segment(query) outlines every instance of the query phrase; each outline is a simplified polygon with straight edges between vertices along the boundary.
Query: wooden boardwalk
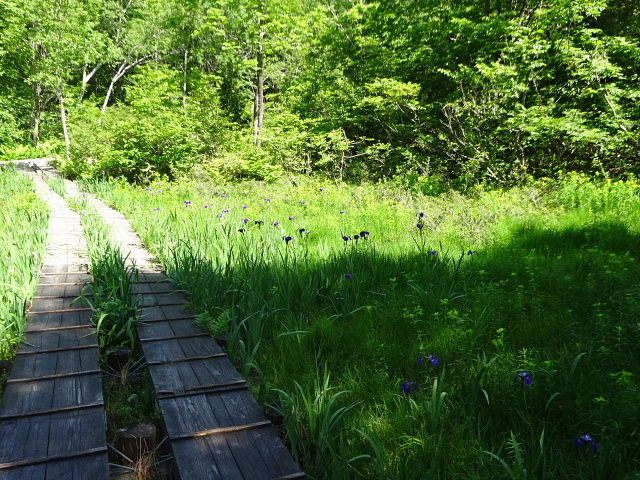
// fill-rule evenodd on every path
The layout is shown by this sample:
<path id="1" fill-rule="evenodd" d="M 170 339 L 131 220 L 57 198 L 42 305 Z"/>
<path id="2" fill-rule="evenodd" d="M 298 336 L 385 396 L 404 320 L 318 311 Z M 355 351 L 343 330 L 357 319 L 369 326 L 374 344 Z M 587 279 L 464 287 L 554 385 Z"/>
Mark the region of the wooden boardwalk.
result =
<path id="1" fill-rule="evenodd" d="M 91 312 L 86 306 L 71 302 L 81 294 L 82 286 L 92 278 L 87 273 L 86 248 L 78 216 L 69 209 L 64 200 L 52 192 L 37 175 L 34 180 L 38 192 L 52 208 L 49 231 L 48 243 L 39 284 L 29 313 L 24 342 L 18 350 L 5 391 L 3 405 L 0 409 L 0 479 L 84 479 L 99 480 L 108 478 L 109 472 L 106 437 L 105 411 L 103 401 L 98 346 L 94 328 L 89 320 Z"/>
<path id="2" fill-rule="evenodd" d="M 247 385 L 224 352 L 206 332 L 195 324 L 195 316 L 186 306 L 186 300 L 167 276 L 161 272 L 150 253 L 142 247 L 140 240 L 122 214 L 116 212 L 97 200 L 89 198 L 90 202 L 115 230 L 114 238 L 120 240 L 123 256 L 134 263 L 138 271 L 138 283 L 134 292 L 141 307 L 142 324 L 138 328 L 138 336 L 162 415 L 163 430 L 169 440 L 174 459 L 174 478 L 184 480 L 290 480 L 307 478 L 297 465 L 252 395 Z"/>

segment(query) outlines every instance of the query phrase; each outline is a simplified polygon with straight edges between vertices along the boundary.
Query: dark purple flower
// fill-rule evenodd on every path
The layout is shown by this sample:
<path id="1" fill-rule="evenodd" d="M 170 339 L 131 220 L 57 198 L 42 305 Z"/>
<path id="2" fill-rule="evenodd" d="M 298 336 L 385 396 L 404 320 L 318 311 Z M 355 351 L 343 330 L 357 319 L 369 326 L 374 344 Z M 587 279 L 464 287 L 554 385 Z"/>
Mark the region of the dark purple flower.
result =
<path id="1" fill-rule="evenodd" d="M 417 389 L 417 387 L 416 382 L 411 382 L 407 380 L 405 380 L 405 381 L 401 386 L 401 387 L 405 394 L 409 394 Z"/>
<path id="2" fill-rule="evenodd" d="M 184 201 L 184 203 L 187 207 L 188 206 L 191 204 L 191 201 Z"/>
<path id="3" fill-rule="evenodd" d="M 346 242 L 350 240 L 350 238 L 349 237 L 345 235 L 346 236 L 342 236 L 342 239 Z"/>
<path id="4" fill-rule="evenodd" d="M 425 214 L 423 212 L 419 212 L 418 216 L 421 218 L 424 218 Z"/>
<path id="5" fill-rule="evenodd" d="M 115 180 L 119 180 L 122 178 L 118 176 L 119 177 L 115 177 Z"/>
<path id="6" fill-rule="evenodd" d="M 346 275 L 345 273 L 345 279 L 351 279 L 352 275 L 351 273 L 347 273 Z"/>
<path id="7" fill-rule="evenodd" d="M 104 175 L 106 174 L 106 171 L 103 170 L 102 172 L 101 170 L 101 174 Z"/>
<path id="8" fill-rule="evenodd" d="M 292 220 L 296 217 L 292 216 L 289 216 L 288 219 L 290 220 Z"/>
<path id="9" fill-rule="evenodd" d="M 254 223 L 259 226 L 263 226 L 262 225 L 264 222 L 261 220 L 256 220 Z"/>
<path id="10" fill-rule="evenodd" d="M 210 208 L 210 206 L 208 205 L 204 205 L 204 208 Z"/>
<path id="11" fill-rule="evenodd" d="M 529 386 L 533 383 L 533 379 L 530 373 L 525 371 L 525 372 L 518 373 L 514 378 L 514 383 L 516 382 L 520 382 L 525 386 Z"/>
<path id="12" fill-rule="evenodd" d="M 247 206 L 242 206 L 243 209 L 247 209 L 249 207 Z"/>
<path id="13" fill-rule="evenodd" d="M 360 235 L 362 238 L 366 238 L 366 237 L 371 234 L 370 233 L 369 231 L 362 231 L 361 230 Z"/>
<path id="14" fill-rule="evenodd" d="M 245 233 L 246 229 L 242 228 L 237 230 L 239 231 L 237 232 L 244 233 Z"/>
<path id="15" fill-rule="evenodd" d="M 222 213 L 228 213 L 229 211 L 229 209 L 224 209 L 223 208 Z"/>
<path id="16" fill-rule="evenodd" d="M 472 255 L 478 252 L 470 250 L 467 252 L 467 255 Z"/>
<path id="17" fill-rule="evenodd" d="M 218 216 L 217 217 L 219 218 L 223 218 L 223 214 L 221 213 L 216 215 Z"/>
<path id="18" fill-rule="evenodd" d="M 320 189 L 319 187 L 319 191 L 322 192 L 325 190 L 325 189 L 321 187 Z"/>
<path id="19" fill-rule="evenodd" d="M 152 189 L 150 188 L 145 188 L 145 191 L 152 191 Z"/>
<path id="20" fill-rule="evenodd" d="M 358 234 L 355 234 L 353 237 L 356 242 L 357 244 L 357 242 L 360 237 Z"/>
<path id="21" fill-rule="evenodd" d="M 592 436 L 588 434 L 584 434 L 576 439 L 574 442 L 574 446 L 579 449 L 580 448 L 585 445 L 586 445 L 590 444 L 593 451 L 595 453 L 599 451 L 599 446 L 595 441 Z"/>
<path id="22" fill-rule="evenodd" d="M 284 238 L 283 236 L 283 241 L 284 239 L 287 244 L 292 240 L 292 237 L 290 236 L 285 236 Z"/>
<path id="23" fill-rule="evenodd" d="M 301 228 L 298 230 L 299 232 L 301 236 L 306 230 L 305 228 Z"/>
<path id="24" fill-rule="evenodd" d="M 229 195 L 226 194 L 223 194 L 222 193 L 221 198 L 225 198 Z"/>
<path id="25" fill-rule="evenodd" d="M 275 226 L 279 226 L 279 222 L 276 221 L 271 225 Z"/>
<path id="26" fill-rule="evenodd" d="M 269 202 L 272 200 L 269 198 L 265 198 L 265 202 Z"/>
<path id="27" fill-rule="evenodd" d="M 345 214 L 348 212 L 346 211 L 342 210 L 344 211 L 340 211 L 340 214 Z"/>
<path id="28" fill-rule="evenodd" d="M 246 225 L 249 221 L 249 219 L 247 218 L 243 218 L 242 220 Z"/>
<path id="29" fill-rule="evenodd" d="M 427 357 L 422 357 L 418 359 L 418 365 L 421 365 L 426 360 L 428 360 L 433 366 L 437 366 L 439 365 L 439 361 L 437 357 L 435 355 L 431 354 Z"/>
<path id="30" fill-rule="evenodd" d="M 153 211 L 159 211 L 159 208 L 154 208 Z"/>
<path id="31" fill-rule="evenodd" d="M 437 253 L 437 251 L 435 250 L 431 250 L 427 252 L 428 254 L 432 255 L 436 255 Z"/>
<path id="32" fill-rule="evenodd" d="M 422 230 L 424 226 L 422 223 L 419 223 L 415 226 L 420 230 Z"/>
<path id="33" fill-rule="evenodd" d="M 304 201 L 300 201 L 301 204 L 305 204 L 307 202 Z"/>

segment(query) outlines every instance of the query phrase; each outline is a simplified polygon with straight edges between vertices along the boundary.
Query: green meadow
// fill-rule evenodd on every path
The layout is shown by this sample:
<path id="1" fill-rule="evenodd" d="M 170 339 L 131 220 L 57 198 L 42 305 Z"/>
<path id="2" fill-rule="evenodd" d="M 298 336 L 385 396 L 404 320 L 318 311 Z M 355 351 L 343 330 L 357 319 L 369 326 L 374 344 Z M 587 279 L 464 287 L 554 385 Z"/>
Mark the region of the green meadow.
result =
<path id="1" fill-rule="evenodd" d="M 0 359 L 12 358 L 14 350 L 19 342 L 26 322 L 26 310 L 36 288 L 38 274 L 44 251 L 47 234 L 49 214 L 47 207 L 35 194 L 34 185 L 28 177 L 8 166 L 0 166 L 0 339 Z"/>
<path id="2" fill-rule="evenodd" d="M 499 478 L 524 479 L 640 479 L 638 459 L 640 404 L 638 389 L 640 341 L 640 185 L 633 177 L 625 181 L 591 180 L 576 173 L 556 181 L 540 180 L 509 190 L 474 190 L 465 195 L 449 192 L 433 198 L 390 184 L 351 186 L 305 180 L 296 185 L 249 183 L 218 185 L 197 182 L 155 183 L 145 188 L 114 179 L 84 182 L 82 187 L 125 213 L 148 247 L 187 296 L 200 321 L 215 336 L 226 335 L 227 353 L 250 383 L 258 400 L 285 415 L 282 436 L 305 472 L 313 479 L 476 479 Z"/>

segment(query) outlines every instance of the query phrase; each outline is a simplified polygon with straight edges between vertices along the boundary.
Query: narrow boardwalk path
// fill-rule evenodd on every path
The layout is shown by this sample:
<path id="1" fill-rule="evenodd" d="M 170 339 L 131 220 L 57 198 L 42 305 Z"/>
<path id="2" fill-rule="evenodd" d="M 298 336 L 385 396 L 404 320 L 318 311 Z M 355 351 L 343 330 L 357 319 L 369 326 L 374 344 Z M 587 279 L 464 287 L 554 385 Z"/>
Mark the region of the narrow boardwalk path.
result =
<path id="1" fill-rule="evenodd" d="M 165 274 L 161 272 L 150 253 L 142 247 L 141 242 L 124 216 L 95 199 L 89 197 L 89 201 L 115 230 L 115 237 L 121 244 L 123 256 L 132 261 L 138 270 L 138 281 L 136 292 L 141 310 L 142 323 L 138 328 L 138 335 L 162 414 L 163 428 L 170 441 L 175 463 L 174 477 L 186 480 L 234 480 L 301 479 L 305 478 L 250 391 L 248 386 L 224 352 L 206 332 L 195 324 L 195 316 L 186 306 L 186 300 Z M 67 190 L 73 195 L 74 185 L 68 185 Z"/>
<path id="2" fill-rule="evenodd" d="M 0 479 L 107 479 L 109 475 L 106 435 L 106 424 L 99 364 L 99 354 L 95 330 L 90 321 L 91 309 L 72 301 L 81 293 L 82 286 L 92 278 L 87 274 L 86 245 L 83 238 L 78 215 L 70 210 L 64 200 L 50 190 L 40 176 L 33 176 L 37 191 L 51 207 L 48 242 L 40 280 L 28 317 L 25 342 L 19 347 L 5 391 L 3 405 L 0 411 Z"/>

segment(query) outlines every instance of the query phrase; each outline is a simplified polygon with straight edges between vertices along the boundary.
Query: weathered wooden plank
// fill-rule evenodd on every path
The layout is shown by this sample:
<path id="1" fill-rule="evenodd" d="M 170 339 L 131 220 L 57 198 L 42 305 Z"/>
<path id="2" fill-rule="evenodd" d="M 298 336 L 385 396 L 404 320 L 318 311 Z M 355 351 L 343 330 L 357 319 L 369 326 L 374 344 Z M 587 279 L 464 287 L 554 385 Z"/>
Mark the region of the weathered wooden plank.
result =
<path id="1" fill-rule="evenodd" d="M 83 286 L 91 282 L 92 276 L 85 271 L 80 273 L 63 273 L 47 274 L 41 272 L 39 276 L 38 287 L 44 285 L 79 285 Z"/>
<path id="2" fill-rule="evenodd" d="M 76 296 L 72 297 L 63 296 L 63 297 L 56 296 L 54 297 L 50 297 L 35 299 L 34 300 L 30 310 L 30 313 L 46 312 L 51 311 L 70 310 L 88 307 L 88 303 L 81 298 Z"/>
<path id="3" fill-rule="evenodd" d="M 199 337 L 175 339 L 168 340 L 161 342 L 154 342 L 144 345 L 144 351 L 147 362 L 156 362 L 176 360 L 187 358 L 211 355 L 222 354 L 223 352 L 214 340 L 208 337 Z"/>
<path id="4" fill-rule="evenodd" d="M 48 328 L 52 328 L 64 326 L 70 326 L 87 325 L 92 324 L 90 320 L 92 313 L 90 310 L 83 310 L 81 311 L 74 311 L 47 313 L 43 313 L 35 315 L 28 315 L 26 329 L 27 331 Z"/>
<path id="5" fill-rule="evenodd" d="M 51 353 L 45 353 L 38 355 L 19 355 L 15 357 L 12 369 L 12 376 L 17 378 L 36 377 L 48 375 L 83 371 L 94 369 L 99 365 L 99 352 L 96 347 L 91 349 L 69 350 Z"/>
<path id="6" fill-rule="evenodd" d="M 150 319 L 180 319 L 190 315 L 194 315 L 190 309 L 186 308 L 185 305 L 173 305 L 161 306 L 143 307 L 141 310 L 141 317 L 143 321 Z"/>
<path id="7" fill-rule="evenodd" d="M 138 335 L 141 340 L 151 338 L 175 336 L 183 336 L 201 333 L 205 330 L 196 325 L 193 319 L 183 319 L 181 320 L 168 320 L 164 322 L 142 323 L 137 327 Z"/>
<path id="8" fill-rule="evenodd" d="M 217 393 L 210 393 L 184 397 L 179 397 L 168 399 L 160 398 L 158 401 L 163 413 L 167 436 L 173 438 L 194 433 L 200 431 L 232 427 L 265 421 L 266 418 L 249 390 L 234 390 Z"/>
<path id="9" fill-rule="evenodd" d="M 7 385 L 4 395 L 4 404 L 2 413 L 7 415 L 47 410 L 71 406 L 98 403 L 102 401 L 101 378 L 98 374 L 78 377 L 67 377 L 41 381 L 15 383 Z"/>
<path id="10" fill-rule="evenodd" d="M 160 365 L 156 366 L 152 365 L 148 367 L 156 390 L 182 392 L 186 391 L 192 388 L 207 386 L 226 385 L 230 383 L 244 380 L 225 356 L 218 358 L 196 361 L 176 363 L 169 366 Z"/>
<path id="11" fill-rule="evenodd" d="M 220 437 L 201 437 L 179 442 L 172 445 L 176 466 L 182 480 L 245 480 L 224 438 Z"/>
<path id="12" fill-rule="evenodd" d="M 25 333 L 25 343 L 20 350 L 21 353 L 59 349 L 96 344 L 97 338 L 95 330 L 92 326 L 86 326 L 83 331 L 71 330 L 66 329 L 57 331 L 43 330 L 45 331 L 31 330 Z"/>
<path id="13" fill-rule="evenodd" d="M 71 264 L 55 265 L 50 265 L 44 264 L 41 269 L 41 274 L 48 275 L 60 276 L 65 275 L 70 276 L 82 274 L 87 274 L 88 270 L 87 265 L 75 265 Z"/>
<path id="14" fill-rule="evenodd" d="M 141 307 L 180 305 L 186 304 L 187 302 L 182 293 L 176 291 L 168 293 L 149 293 L 137 295 Z"/>
<path id="15" fill-rule="evenodd" d="M 37 287 L 34 298 L 50 296 L 77 297 L 81 295 L 86 285 L 82 283 L 75 283 L 73 284 L 42 284 Z"/>

